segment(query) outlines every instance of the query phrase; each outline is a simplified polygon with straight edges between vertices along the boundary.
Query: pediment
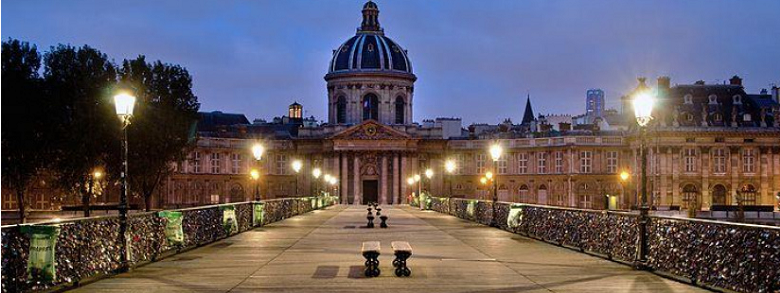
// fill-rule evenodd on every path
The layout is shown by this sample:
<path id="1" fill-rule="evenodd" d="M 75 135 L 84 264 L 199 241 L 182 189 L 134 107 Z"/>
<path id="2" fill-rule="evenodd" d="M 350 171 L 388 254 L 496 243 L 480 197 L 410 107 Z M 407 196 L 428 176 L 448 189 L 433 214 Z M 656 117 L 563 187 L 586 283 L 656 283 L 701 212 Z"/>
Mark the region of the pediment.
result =
<path id="1" fill-rule="evenodd" d="M 394 129 L 388 126 L 382 124 L 374 120 L 366 120 L 359 124 L 346 129 L 341 132 L 334 134 L 330 139 L 339 140 L 406 140 L 411 138 L 410 136 L 403 132 Z"/>

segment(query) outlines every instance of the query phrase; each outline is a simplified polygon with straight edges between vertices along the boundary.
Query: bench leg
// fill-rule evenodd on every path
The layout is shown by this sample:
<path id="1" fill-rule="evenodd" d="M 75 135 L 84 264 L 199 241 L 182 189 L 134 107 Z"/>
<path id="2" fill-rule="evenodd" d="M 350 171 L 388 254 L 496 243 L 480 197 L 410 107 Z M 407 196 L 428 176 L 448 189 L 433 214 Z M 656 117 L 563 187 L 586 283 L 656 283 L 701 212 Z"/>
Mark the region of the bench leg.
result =
<path id="1" fill-rule="evenodd" d="M 367 253 L 362 254 L 366 259 L 365 264 L 366 268 L 364 273 L 366 277 L 376 277 L 380 275 L 379 263 L 378 259 L 379 253 L 375 252 L 371 252 Z"/>
<path id="2" fill-rule="evenodd" d="M 407 260 L 411 255 L 411 254 L 403 252 L 395 254 L 396 258 L 393 262 L 393 266 L 395 267 L 395 275 L 399 277 L 403 276 L 407 277 L 411 275 L 411 271 L 407 266 Z"/>

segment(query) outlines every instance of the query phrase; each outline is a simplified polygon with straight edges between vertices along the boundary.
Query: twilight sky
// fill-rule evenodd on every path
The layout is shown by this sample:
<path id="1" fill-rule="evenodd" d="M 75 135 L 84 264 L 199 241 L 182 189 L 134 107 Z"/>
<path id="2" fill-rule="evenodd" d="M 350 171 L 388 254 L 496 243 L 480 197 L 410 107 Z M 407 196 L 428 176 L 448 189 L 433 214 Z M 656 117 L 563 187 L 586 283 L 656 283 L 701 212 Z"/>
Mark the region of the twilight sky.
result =
<path id="1" fill-rule="evenodd" d="M 708 83 L 722 82 L 735 74 L 742 76 L 749 94 L 780 83 L 780 1 L 774 0 L 663 0 L 657 1 L 635 0 L 526 0 L 522 1 L 378 0 L 380 22 L 388 36 L 408 50 L 417 79 L 415 91 L 415 121 L 436 117 L 463 117 L 465 126 L 473 122 L 495 123 L 507 117 L 519 123 L 528 91 L 536 113 L 583 113 L 585 91 L 590 88 L 605 89 L 608 107 L 618 107 L 617 99 L 636 85 L 635 77 L 669 75 L 673 84 L 704 80 Z M 294 0 L 258 1 L 101 1 L 7 0 L 2 3 L 2 39 L 16 38 L 37 44 L 44 52 L 57 43 L 88 44 L 110 55 L 117 63 L 144 53 L 149 59 L 184 65 L 194 77 L 194 91 L 202 104 L 202 110 L 244 113 L 250 119 L 284 115 L 288 104 L 297 101 L 303 104 L 306 114 L 326 120 L 326 92 L 324 78 L 332 50 L 356 33 L 364 0 L 313 1 Z"/>

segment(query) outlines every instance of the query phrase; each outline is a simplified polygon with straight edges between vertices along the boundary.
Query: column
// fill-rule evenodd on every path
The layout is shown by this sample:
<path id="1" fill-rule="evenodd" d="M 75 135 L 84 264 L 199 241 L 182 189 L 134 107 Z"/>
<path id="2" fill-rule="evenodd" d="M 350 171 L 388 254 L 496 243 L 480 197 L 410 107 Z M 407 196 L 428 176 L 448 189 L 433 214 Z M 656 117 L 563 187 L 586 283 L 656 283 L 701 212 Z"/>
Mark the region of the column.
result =
<path id="1" fill-rule="evenodd" d="M 407 171 L 408 167 L 407 154 L 401 154 L 401 164 L 399 170 L 400 178 L 401 182 L 399 186 L 400 186 L 401 191 L 399 195 L 399 203 L 406 203 L 408 192 L 408 184 L 406 180 L 409 176 Z"/>
<path id="2" fill-rule="evenodd" d="M 339 180 L 341 185 L 340 189 L 341 197 L 341 204 L 348 204 L 348 184 L 349 180 L 348 159 L 346 153 L 341 153 L 341 172 Z"/>
<path id="3" fill-rule="evenodd" d="M 379 184 L 380 190 L 380 203 L 384 205 L 388 204 L 387 203 L 387 192 L 388 172 L 387 155 L 382 155 L 381 164 L 381 172 L 380 176 L 381 176 Z"/>
<path id="4" fill-rule="evenodd" d="M 359 159 L 359 155 L 356 153 L 354 156 L 353 176 L 354 180 L 353 185 L 353 199 L 354 199 L 353 203 L 356 205 L 362 204 L 362 196 L 360 192 L 361 187 L 360 186 L 361 182 L 360 175 Z"/>
<path id="5" fill-rule="evenodd" d="M 392 176 L 393 180 L 392 195 L 392 203 L 394 204 L 398 204 L 399 202 L 399 183 L 400 185 L 399 177 L 400 173 L 399 166 L 399 155 L 397 154 L 393 154 L 393 172 Z"/>

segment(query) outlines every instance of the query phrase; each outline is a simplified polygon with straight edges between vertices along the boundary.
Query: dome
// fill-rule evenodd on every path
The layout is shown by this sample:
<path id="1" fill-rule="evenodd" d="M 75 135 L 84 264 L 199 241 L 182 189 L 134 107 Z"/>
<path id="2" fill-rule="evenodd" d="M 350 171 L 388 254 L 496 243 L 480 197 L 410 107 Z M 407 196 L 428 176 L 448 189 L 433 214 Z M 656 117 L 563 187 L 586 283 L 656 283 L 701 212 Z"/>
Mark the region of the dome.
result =
<path id="1" fill-rule="evenodd" d="M 329 68 L 328 73 L 371 72 L 392 72 L 412 74 L 412 68 L 406 51 L 402 47 L 385 35 L 383 30 L 380 26 L 378 20 L 378 10 L 377 6 L 374 2 L 370 1 L 363 6 L 363 22 L 356 35 L 345 42 L 334 52 Z"/>

